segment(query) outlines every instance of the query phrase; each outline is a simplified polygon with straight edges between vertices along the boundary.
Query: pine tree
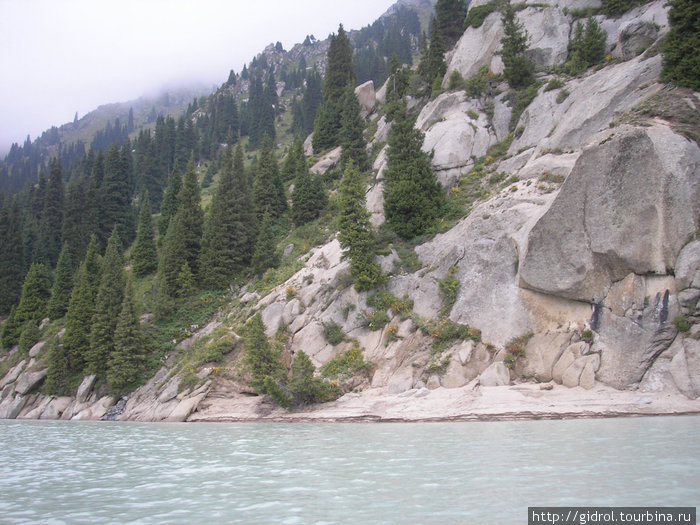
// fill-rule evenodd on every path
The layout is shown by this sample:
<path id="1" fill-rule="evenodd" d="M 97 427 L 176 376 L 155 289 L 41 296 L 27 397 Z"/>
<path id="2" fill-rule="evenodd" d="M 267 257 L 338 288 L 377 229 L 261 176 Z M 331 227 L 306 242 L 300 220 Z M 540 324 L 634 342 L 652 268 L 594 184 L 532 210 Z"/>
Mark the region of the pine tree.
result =
<path id="1" fill-rule="evenodd" d="M 454 46 L 461 36 L 463 32 L 463 22 L 467 13 L 467 9 L 464 0 L 438 0 L 436 7 L 436 21 L 440 29 L 440 32 L 444 40 L 446 49 L 450 49 Z"/>
<path id="2" fill-rule="evenodd" d="M 178 206 L 178 195 L 182 186 L 182 175 L 179 170 L 179 166 L 176 162 L 171 173 L 161 206 L 161 213 L 158 225 L 159 239 L 161 243 L 167 232 L 168 226 L 171 219 L 176 213 Z"/>
<path id="3" fill-rule="evenodd" d="M 352 57 L 352 48 L 348 37 L 341 23 L 337 35 L 332 35 L 328 52 L 328 64 L 323 86 L 323 102 L 318 111 L 312 139 L 314 151 L 321 151 L 339 145 L 340 141 L 340 117 L 342 109 L 342 99 L 347 85 L 353 87 L 356 79 Z"/>
<path id="4" fill-rule="evenodd" d="M 342 101 L 340 141 L 342 147 L 340 163 L 343 169 L 351 158 L 360 171 L 366 171 L 369 167 L 369 161 L 366 148 L 366 142 L 363 135 L 364 127 L 360 105 L 352 87 L 348 84 Z"/>
<path id="5" fill-rule="evenodd" d="M 279 255 L 276 248 L 276 241 L 273 229 L 274 221 L 267 212 L 263 217 L 255 246 L 254 252 L 251 261 L 251 265 L 255 273 L 259 275 L 263 274 L 268 268 L 273 268 L 277 266 L 279 262 Z"/>
<path id="6" fill-rule="evenodd" d="M 105 172 L 99 195 L 99 211 L 100 227 L 98 231 L 98 239 L 104 242 L 116 226 L 119 237 L 129 244 L 134 237 L 134 220 L 131 200 L 130 167 L 126 159 L 126 152 L 121 150 L 115 143 L 110 149 L 105 160 Z"/>
<path id="7" fill-rule="evenodd" d="M 47 314 L 49 318 L 53 320 L 61 318 L 66 314 L 73 286 L 73 266 L 71 252 L 69 245 L 65 242 L 60 253 L 56 269 L 54 273 L 54 281 L 51 293 L 51 298 L 48 304 Z"/>
<path id="8" fill-rule="evenodd" d="M 700 4 L 693 0 L 671 0 L 671 8 L 668 16 L 671 29 L 665 38 L 663 46 L 663 67 L 661 75 L 661 80 L 690 88 L 696 91 L 700 90 L 700 55 L 698 51 L 700 47 Z"/>
<path id="9" fill-rule="evenodd" d="M 277 160 L 267 136 L 264 136 L 261 144 L 260 159 L 257 167 L 257 171 L 252 190 L 257 216 L 259 220 L 267 213 L 273 218 L 279 218 L 287 209 L 287 204 L 283 186 L 281 180 Z"/>
<path id="10" fill-rule="evenodd" d="M 48 345 L 48 365 L 44 388 L 45 393 L 49 395 L 66 395 L 68 392 L 70 372 L 67 353 L 64 345 L 59 342 L 58 338 L 54 337 L 50 341 Z"/>
<path id="11" fill-rule="evenodd" d="M 38 343 L 41 337 L 40 331 L 35 320 L 28 320 L 22 329 L 18 344 L 18 351 L 22 354 L 26 355 L 33 346 Z"/>
<path id="12" fill-rule="evenodd" d="M 288 158 L 296 174 L 294 185 L 294 191 L 292 195 L 292 205 L 291 216 L 295 225 L 299 226 L 309 222 L 317 218 L 327 203 L 327 196 L 322 182 L 318 176 L 312 176 L 308 169 L 304 155 L 301 140 L 297 140 L 291 152 L 289 153 Z"/>
<path id="13" fill-rule="evenodd" d="M 114 332 L 113 350 L 107 360 L 106 381 L 112 393 L 119 395 L 126 388 L 134 384 L 141 372 L 145 356 L 143 354 L 144 343 L 138 316 L 135 305 L 131 280 L 128 280 Z"/>
<path id="14" fill-rule="evenodd" d="M 429 44 L 426 55 L 422 55 L 418 68 L 418 71 L 424 81 L 431 87 L 436 82 L 436 78 L 441 83 L 447 69 L 446 63 L 444 58 L 445 50 L 445 45 L 438 22 L 433 18 L 431 26 L 431 32 Z"/>
<path id="15" fill-rule="evenodd" d="M 346 168 L 341 184 L 339 198 L 338 239 L 344 250 L 343 258 L 349 260 L 355 287 L 358 291 L 368 290 L 382 283 L 386 279 L 375 259 L 376 243 L 375 233 L 369 219 L 370 215 L 366 208 L 365 188 L 359 171 L 351 161 Z"/>
<path id="16" fill-rule="evenodd" d="M 107 362 L 114 349 L 114 337 L 117 319 L 121 310 L 124 293 L 126 278 L 121 242 L 116 227 L 109 239 L 102 265 L 103 268 L 100 283 L 95 302 L 95 312 L 93 316 L 90 334 L 90 347 L 85 359 L 87 372 L 103 377 L 107 368 Z"/>
<path id="17" fill-rule="evenodd" d="M 61 250 L 61 232 L 63 220 L 64 197 L 63 174 L 61 165 L 58 158 L 51 159 L 49 177 L 46 188 L 39 226 L 36 262 L 42 262 L 49 268 L 54 268 Z"/>
<path id="18" fill-rule="evenodd" d="M 23 250 L 21 217 L 17 197 L 11 200 L 7 199 L 0 210 L 0 244 L 2 248 L 0 252 L 0 314 L 8 313 L 19 300 L 21 295 L 21 287 L 23 276 Z"/>
<path id="19" fill-rule="evenodd" d="M 203 284 L 213 288 L 219 288 L 236 273 L 242 270 L 251 260 L 255 244 L 256 224 L 256 217 L 253 205 L 251 191 L 244 169 L 243 150 L 240 142 L 234 151 L 230 143 L 224 152 L 223 167 L 220 179 L 209 210 L 204 229 L 201 263 Z"/>
<path id="20" fill-rule="evenodd" d="M 142 277 L 155 271 L 158 265 L 156 248 L 152 221 L 150 201 L 148 195 L 148 191 L 142 196 L 139 214 L 139 220 L 136 238 L 131 254 L 132 269 L 136 277 Z"/>
<path id="21" fill-rule="evenodd" d="M 65 321 L 66 330 L 62 340 L 67 352 L 70 370 L 79 371 L 83 370 L 85 356 L 89 353 L 90 343 L 90 334 L 93 316 L 95 312 L 95 303 L 101 278 L 101 264 L 96 237 L 94 235 L 87 249 L 85 257 L 76 273 L 74 286 L 71 294 Z"/>
<path id="22" fill-rule="evenodd" d="M 286 372 L 284 367 L 281 362 L 279 353 L 271 345 L 265 333 L 265 327 L 260 313 L 258 312 L 253 317 L 245 326 L 244 340 L 247 354 L 246 361 L 251 373 L 251 386 L 262 393 L 267 393 L 265 386 L 265 378 L 269 377 L 273 380 L 278 380 L 283 378 Z"/>
<path id="23" fill-rule="evenodd" d="M 51 292 L 51 282 L 48 270 L 42 263 L 33 263 L 24 279 L 20 301 L 16 309 L 11 310 L 10 316 L 3 326 L 1 339 L 4 348 L 8 348 L 18 343 L 23 327 L 27 321 L 40 321 L 46 316 L 47 306 Z"/>
<path id="24" fill-rule="evenodd" d="M 81 176 L 71 178 L 67 185 L 62 232 L 62 242 L 68 244 L 71 250 L 71 259 L 76 268 L 84 257 L 91 236 L 95 231 L 96 216 L 95 199 L 90 188 L 90 179 L 82 174 Z"/>
<path id="25" fill-rule="evenodd" d="M 501 41 L 502 48 L 500 52 L 504 67 L 503 75 L 512 89 L 518 89 L 526 87 L 534 82 L 534 71 L 535 67 L 534 63 L 525 56 L 528 46 L 528 34 L 523 25 L 517 20 L 515 10 L 508 1 L 502 13 L 502 19 L 504 26 L 504 35 Z"/>
<path id="26" fill-rule="evenodd" d="M 442 189 L 433 172 L 429 155 L 421 150 L 423 135 L 421 131 L 413 127 L 413 121 L 406 112 L 406 106 L 402 102 L 397 110 L 389 137 L 384 192 L 384 207 L 387 225 L 402 238 L 409 239 L 424 233 L 433 226 L 441 211 L 443 202 Z"/>

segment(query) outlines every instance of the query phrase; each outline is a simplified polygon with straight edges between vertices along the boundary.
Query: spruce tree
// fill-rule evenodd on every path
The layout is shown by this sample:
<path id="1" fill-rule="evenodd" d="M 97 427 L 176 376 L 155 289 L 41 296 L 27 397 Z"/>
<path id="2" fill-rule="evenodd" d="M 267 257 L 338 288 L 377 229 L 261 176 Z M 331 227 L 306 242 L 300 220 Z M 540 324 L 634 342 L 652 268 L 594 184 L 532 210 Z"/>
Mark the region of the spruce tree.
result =
<path id="1" fill-rule="evenodd" d="M 256 217 L 253 205 L 251 191 L 244 169 L 243 150 L 240 142 L 234 151 L 230 143 L 224 152 L 223 169 L 209 211 L 204 228 L 201 263 L 203 284 L 212 288 L 219 288 L 236 273 L 242 270 L 251 260 L 255 244 L 256 224 Z"/>
<path id="2" fill-rule="evenodd" d="M 267 338 L 264 325 L 261 314 L 258 312 L 253 317 L 245 326 L 244 339 L 246 350 L 246 364 L 248 365 L 251 375 L 251 386 L 261 393 L 268 393 L 265 387 L 265 380 L 268 376 L 273 380 L 279 380 L 283 378 L 286 372 L 280 358 L 279 352 L 274 349 Z"/>
<path id="3" fill-rule="evenodd" d="M 287 209 L 287 204 L 283 186 L 281 180 L 277 160 L 268 137 L 264 136 L 262 141 L 259 161 L 256 172 L 256 176 L 253 185 L 253 197 L 257 215 L 259 221 L 266 213 L 275 219 L 281 216 Z"/>
<path id="4" fill-rule="evenodd" d="M 366 208 L 365 187 L 360 173 L 351 160 L 347 166 L 341 183 L 339 198 L 338 239 L 344 250 L 343 258 L 349 261 L 355 286 L 358 291 L 369 290 L 384 282 L 385 277 L 375 259 L 376 245 L 376 239 L 374 231 L 369 219 L 370 215 Z"/>
<path id="5" fill-rule="evenodd" d="M 348 84 L 342 102 L 341 119 L 340 142 L 342 147 L 340 163 L 343 169 L 351 158 L 360 171 L 366 171 L 369 167 L 369 161 L 366 148 L 366 142 L 363 135 L 364 125 L 361 115 L 361 110 L 359 102 L 352 87 Z"/>
<path id="6" fill-rule="evenodd" d="M 58 158 L 51 159 L 49 177 L 46 188 L 39 226 L 36 262 L 44 263 L 49 268 L 54 268 L 61 250 L 61 232 L 63 220 L 64 200 L 63 171 Z"/>
<path id="7" fill-rule="evenodd" d="M 76 274 L 66 315 L 65 324 L 66 331 L 62 340 L 67 352 L 70 370 L 77 372 L 83 369 L 85 357 L 89 353 L 90 343 L 90 334 L 93 316 L 95 312 L 95 303 L 101 278 L 101 262 L 96 237 L 93 236 L 87 248 L 86 254 Z"/>
<path id="8" fill-rule="evenodd" d="M 318 111 L 312 139 L 314 151 L 318 152 L 340 144 L 340 126 L 343 95 L 347 86 L 353 87 L 356 79 L 352 57 L 352 48 L 348 37 L 341 24 L 336 35 L 332 35 L 327 56 L 328 64 L 323 86 L 323 101 Z"/>
<path id="9" fill-rule="evenodd" d="M 534 71 L 535 67 L 534 63 L 525 56 L 528 46 L 528 34 L 523 25 L 517 20 L 515 10 L 509 1 L 505 6 L 502 15 L 502 19 L 504 26 L 504 35 L 501 41 L 502 48 L 500 52 L 504 67 L 503 75 L 512 89 L 518 89 L 526 87 L 534 82 Z"/>
<path id="10" fill-rule="evenodd" d="M 438 0 L 436 6 L 436 21 L 440 29 L 440 32 L 444 40 L 446 49 L 450 49 L 454 46 L 461 36 L 463 32 L 463 22 L 467 13 L 467 9 L 464 0 Z"/>
<path id="11" fill-rule="evenodd" d="M 89 177 L 82 175 L 73 178 L 67 183 L 62 232 L 62 242 L 68 244 L 71 250 L 71 258 L 75 270 L 84 256 L 91 236 L 95 231 L 96 217 L 95 196 L 91 190 Z"/>
<path id="12" fill-rule="evenodd" d="M 384 207 L 387 225 L 402 238 L 409 239 L 422 234 L 432 227 L 441 212 L 443 202 L 442 189 L 433 172 L 429 155 L 421 150 L 423 135 L 421 131 L 413 127 L 413 119 L 407 115 L 405 103 L 401 103 L 397 109 L 391 131 L 389 135 L 384 194 Z"/>
<path id="13" fill-rule="evenodd" d="M 201 209 L 199 187 L 192 156 L 187 167 L 182 187 L 178 195 L 178 209 L 175 215 L 170 221 L 164 242 L 158 269 L 161 283 L 165 286 L 165 290 L 170 297 L 179 297 L 178 275 L 182 268 L 183 263 L 187 262 L 196 280 L 199 274 L 199 263 L 203 224 L 203 213 Z"/>
<path id="14" fill-rule="evenodd" d="M 417 71 L 427 85 L 432 87 L 434 83 L 441 82 L 446 72 L 447 68 L 444 56 L 446 50 L 444 41 L 440 31 L 440 27 L 434 17 L 431 26 L 431 32 L 429 44 L 426 54 L 422 55 Z"/>
<path id="15" fill-rule="evenodd" d="M 291 165 L 293 163 L 296 174 L 294 185 L 294 191 L 292 195 L 292 205 L 291 216 L 293 221 L 296 226 L 300 226 L 317 218 L 327 203 L 327 198 L 325 190 L 319 176 L 314 176 L 309 172 L 303 152 L 303 148 L 301 140 L 297 140 L 292 150 L 288 156 Z"/>
<path id="16" fill-rule="evenodd" d="M 11 200 L 8 198 L 0 210 L 0 244 L 2 248 L 0 252 L 0 314 L 8 313 L 11 309 L 20 300 L 23 275 L 23 250 L 21 217 L 17 197 Z"/>
<path id="17" fill-rule="evenodd" d="M 47 310 L 47 306 L 51 293 L 51 281 L 49 273 L 45 265 L 40 263 L 34 263 L 30 268 L 25 278 L 22 290 L 21 298 L 15 314 L 16 321 L 22 324 L 29 320 L 35 320 L 40 321 L 46 317 Z"/>
<path id="18" fill-rule="evenodd" d="M 167 188 L 166 188 L 161 206 L 161 213 L 158 225 L 159 238 L 159 242 L 162 242 L 166 235 L 169 223 L 171 219 L 176 213 L 178 206 L 178 195 L 182 186 L 182 175 L 180 172 L 178 163 L 175 163 L 174 167 L 169 179 Z"/>
<path id="19" fill-rule="evenodd" d="M 671 29 L 665 38 L 663 46 L 663 67 L 661 75 L 661 80 L 690 88 L 696 91 L 700 90 L 700 54 L 698 50 L 700 46 L 700 4 L 694 0 L 672 0 L 668 18 Z"/>
<path id="20" fill-rule="evenodd" d="M 269 268 L 273 268 L 277 266 L 279 262 L 279 255 L 276 248 L 276 241 L 273 228 L 275 222 L 267 212 L 263 217 L 251 262 L 251 266 L 256 274 L 261 275 Z"/>
<path id="21" fill-rule="evenodd" d="M 61 318 L 66 314 L 73 286 L 73 267 L 71 251 L 68 244 L 64 243 L 63 247 L 60 253 L 56 269 L 54 273 L 54 280 L 47 312 L 49 318 L 53 320 Z"/>
<path id="22" fill-rule="evenodd" d="M 100 189 L 99 204 L 99 215 L 100 227 L 98 233 L 99 241 L 105 241 L 116 226 L 120 240 L 124 240 L 127 244 L 131 242 L 135 233 L 133 212 L 131 202 L 131 192 L 130 167 L 126 157 L 126 152 L 114 144 L 110 149 L 105 160 L 105 175 Z"/>
<path id="23" fill-rule="evenodd" d="M 137 277 L 142 277 L 156 271 L 158 263 L 151 212 L 151 205 L 147 191 L 142 197 L 140 206 L 138 228 L 135 242 L 131 252 L 131 260 L 133 273 Z"/>
<path id="24" fill-rule="evenodd" d="M 48 344 L 48 362 L 47 373 L 44 385 L 44 392 L 49 395 L 68 395 L 70 372 L 67 353 L 63 344 L 59 341 L 57 337 L 53 337 Z"/>
<path id="25" fill-rule="evenodd" d="M 130 279 L 128 280 L 124 294 L 114 333 L 113 352 L 108 356 L 106 375 L 107 383 L 112 393 L 119 395 L 128 387 L 133 385 L 137 379 L 142 369 L 145 356 L 143 355 L 144 342 L 133 295 L 133 287 Z"/>
<path id="26" fill-rule="evenodd" d="M 101 279 L 95 302 L 95 312 L 93 316 L 90 334 L 90 347 L 85 359 L 87 372 L 103 378 L 107 368 L 107 362 L 114 349 L 114 337 L 117 319 L 121 310 L 126 280 L 121 242 L 116 227 L 109 239 L 105 254 L 103 259 Z"/>

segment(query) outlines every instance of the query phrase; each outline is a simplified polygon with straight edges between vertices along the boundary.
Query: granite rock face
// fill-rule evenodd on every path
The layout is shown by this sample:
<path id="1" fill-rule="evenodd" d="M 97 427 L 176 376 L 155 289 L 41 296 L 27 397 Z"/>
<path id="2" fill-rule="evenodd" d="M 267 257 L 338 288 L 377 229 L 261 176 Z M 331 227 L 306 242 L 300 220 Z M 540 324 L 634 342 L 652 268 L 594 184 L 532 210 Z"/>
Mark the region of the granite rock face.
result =
<path id="1" fill-rule="evenodd" d="M 665 126 L 659 125 L 650 128 L 621 130 L 610 134 L 610 139 L 583 152 L 552 206 L 530 232 L 527 252 L 523 260 L 520 276 L 523 287 L 566 298 L 597 303 L 604 299 L 613 283 L 624 278 L 628 273 L 664 275 L 673 268 L 677 257 L 687 240 L 697 230 L 700 213 L 700 150 L 697 145 L 678 136 Z"/>

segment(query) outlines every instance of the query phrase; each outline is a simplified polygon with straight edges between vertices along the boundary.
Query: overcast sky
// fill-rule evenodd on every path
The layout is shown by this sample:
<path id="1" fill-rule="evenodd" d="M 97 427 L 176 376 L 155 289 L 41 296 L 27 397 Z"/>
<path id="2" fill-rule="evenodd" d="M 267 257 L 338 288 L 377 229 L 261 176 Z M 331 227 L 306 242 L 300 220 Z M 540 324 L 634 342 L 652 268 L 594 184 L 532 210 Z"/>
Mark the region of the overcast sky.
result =
<path id="1" fill-rule="evenodd" d="M 81 116 L 102 104 L 127 101 L 157 91 L 163 86 L 200 81 L 217 86 L 226 80 L 231 69 L 238 71 L 269 43 L 280 41 L 287 50 L 310 34 L 323 40 L 342 23 L 346 30 L 360 28 L 376 20 L 396 0 L 33 0 L 0 0 L 0 152 L 5 153 L 12 142 L 22 142 L 28 134 L 34 139 L 48 127 L 72 121 L 76 110 Z"/>

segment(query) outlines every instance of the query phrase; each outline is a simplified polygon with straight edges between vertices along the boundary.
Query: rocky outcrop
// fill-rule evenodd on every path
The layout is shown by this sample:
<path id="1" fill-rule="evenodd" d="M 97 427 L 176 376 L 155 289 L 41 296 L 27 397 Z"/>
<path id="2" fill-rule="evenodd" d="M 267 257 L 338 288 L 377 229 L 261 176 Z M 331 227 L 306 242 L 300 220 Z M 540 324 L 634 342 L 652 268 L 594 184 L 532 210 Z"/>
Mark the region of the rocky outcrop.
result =
<path id="1" fill-rule="evenodd" d="M 700 147 L 674 134 L 667 126 L 658 125 L 647 129 L 623 129 L 609 132 L 608 138 L 584 151 L 551 207 L 530 233 L 520 275 L 522 286 L 549 294 L 598 304 L 606 297 L 613 283 L 626 277 L 629 273 L 665 275 L 675 264 L 676 258 L 687 240 L 697 230 L 700 213 Z"/>

